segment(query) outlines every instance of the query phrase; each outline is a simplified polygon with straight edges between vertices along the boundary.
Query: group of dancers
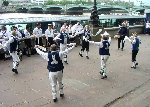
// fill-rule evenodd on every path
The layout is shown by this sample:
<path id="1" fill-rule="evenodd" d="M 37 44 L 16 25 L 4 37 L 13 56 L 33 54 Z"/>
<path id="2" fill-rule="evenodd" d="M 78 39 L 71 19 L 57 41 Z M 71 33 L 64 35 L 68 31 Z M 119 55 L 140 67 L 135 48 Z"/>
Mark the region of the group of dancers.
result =
<path id="1" fill-rule="evenodd" d="M 101 66 L 100 71 L 101 79 L 106 79 L 107 77 L 106 67 L 107 59 L 108 61 L 110 55 L 109 48 L 111 44 L 111 37 L 109 33 L 105 31 L 103 34 L 99 34 L 101 40 L 98 42 L 91 41 L 92 32 L 91 31 L 89 25 L 85 25 L 84 29 L 83 27 L 78 21 L 78 23 L 73 26 L 72 27 L 69 32 L 69 26 L 66 25 L 66 22 L 60 29 L 60 33 L 56 36 L 54 36 L 53 29 L 51 24 L 48 25 L 48 29 L 45 31 L 45 35 L 47 39 L 48 43 L 48 47 L 50 47 L 50 51 L 45 51 L 48 50 L 44 47 L 42 45 L 41 34 L 42 36 L 41 24 L 38 23 L 36 28 L 33 30 L 33 34 L 36 38 L 36 43 L 35 48 L 38 54 L 42 56 L 48 63 L 47 68 L 49 71 L 49 78 L 51 82 L 52 90 L 52 97 L 54 102 L 57 102 L 57 91 L 56 87 L 58 82 L 59 93 L 61 98 L 65 97 L 64 96 L 62 79 L 63 77 L 63 72 L 64 66 L 63 61 L 65 62 L 64 63 L 68 64 L 67 58 L 67 54 L 76 46 L 76 43 L 69 43 L 69 39 L 78 37 L 79 38 L 82 45 L 81 49 L 79 53 L 80 56 L 83 57 L 83 52 L 86 51 L 86 58 L 89 59 L 88 53 L 89 51 L 89 44 L 93 44 L 99 46 L 99 53 L 101 62 Z M 122 31 L 123 23 L 118 32 L 119 36 L 115 36 L 113 37 L 118 38 L 118 44 L 119 44 L 120 40 L 121 40 L 123 44 L 122 49 L 123 51 L 124 44 L 126 40 L 130 41 L 132 46 L 132 61 L 133 63 L 131 67 L 132 68 L 136 69 L 136 67 L 138 64 L 136 61 L 136 56 L 139 50 L 139 45 L 141 42 L 140 38 L 138 37 L 137 33 L 132 33 L 131 37 L 126 36 L 121 32 L 125 32 L 123 29 Z M 17 30 L 13 30 L 11 34 L 11 35 L 6 43 L 0 45 L 0 47 L 6 48 L 8 49 L 13 60 L 13 67 L 12 71 L 18 74 L 17 68 L 20 60 L 17 54 L 17 47 L 18 35 L 16 31 Z M 27 32 L 28 30 L 26 29 L 26 35 L 30 36 L 31 35 Z M 118 45 L 118 50 L 120 47 L 120 45 Z"/>

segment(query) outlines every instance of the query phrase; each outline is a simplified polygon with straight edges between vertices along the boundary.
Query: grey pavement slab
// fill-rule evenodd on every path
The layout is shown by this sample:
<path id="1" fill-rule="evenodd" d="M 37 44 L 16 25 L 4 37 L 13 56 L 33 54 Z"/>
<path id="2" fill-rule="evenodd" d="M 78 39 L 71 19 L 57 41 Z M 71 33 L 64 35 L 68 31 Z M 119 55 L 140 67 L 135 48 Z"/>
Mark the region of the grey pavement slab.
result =
<path id="1" fill-rule="evenodd" d="M 86 59 L 85 54 L 83 55 L 82 59 L 78 54 L 81 48 L 80 46 L 76 47 L 70 52 L 68 56 L 68 60 L 69 64 L 68 65 L 64 64 L 65 67 L 63 80 L 64 84 L 64 88 L 65 98 L 61 99 L 58 94 L 58 102 L 53 104 L 51 93 L 51 89 L 50 82 L 48 78 L 47 62 L 38 55 L 36 55 L 29 57 L 23 56 L 23 61 L 20 62 L 19 71 L 18 75 L 13 74 L 11 71 L 12 61 L 10 60 L 4 61 L 0 60 L 0 107 L 104 107 L 102 106 L 109 107 L 109 106 L 116 107 L 145 107 L 149 106 L 150 98 L 150 91 L 149 87 L 150 81 L 150 62 L 149 64 L 150 56 L 150 47 L 149 49 L 150 44 L 149 39 L 150 41 L 150 36 L 146 35 L 141 35 L 142 42 L 139 53 L 138 52 L 137 59 L 140 65 L 135 69 L 130 69 L 131 63 L 131 45 L 127 40 L 124 51 L 118 50 L 117 47 L 117 40 L 113 40 L 110 49 L 110 57 L 107 64 L 108 76 L 107 80 L 102 80 L 99 74 L 100 66 L 100 57 L 98 53 L 98 47 L 96 46 L 90 45 L 89 59 Z"/>

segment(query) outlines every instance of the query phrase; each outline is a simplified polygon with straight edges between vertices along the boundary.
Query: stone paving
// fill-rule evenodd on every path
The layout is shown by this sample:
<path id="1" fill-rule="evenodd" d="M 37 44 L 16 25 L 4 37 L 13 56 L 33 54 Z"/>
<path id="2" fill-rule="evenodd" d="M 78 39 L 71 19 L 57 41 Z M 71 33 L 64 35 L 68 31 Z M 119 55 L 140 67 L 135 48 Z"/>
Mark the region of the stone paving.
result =
<path id="1" fill-rule="evenodd" d="M 38 55 L 36 55 L 29 57 L 23 56 L 23 60 L 20 63 L 19 70 L 18 68 L 19 74 L 17 75 L 13 74 L 11 70 L 12 63 L 11 60 L 4 61 L 0 60 L 0 107 L 149 107 L 150 105 L 150 62 L 149 64 L 150 58 L 150 47 L 149 49 L 150 44 L 149 39 L 150 41 L 150 35 L 141 35 L 142 42 L 139 53 L 138 52 L 137 59 L 140 65 L 135 69 L 130 69 L 131 63 L 131 45 L 127 40 L 124 51 L 117 50 L 117 40 L 113 39 L 111 44 L 110 51 L 111 55 L 108 61 L 107 68 L 108 66 L 108 77 L 106 80 L 102 80 L 99 74 L 100 64 L 100 58 L 98 54 L 98 47 L 93 45 L 90 46 L 90 51 L 89 55 L 90 59 L 86 59 L 85 54 L 82 59 L 78 54 L 81 47 L 80 46 L 76 47 L 70 52 L 68 56 L 68 60 L 69 64 L 65 65 L 63 83 L 64 81 L 64 88 L 65 98 L 61 99 L 58 94 L 58 102 L 54 103 L 52 99 L 50 82 L 48 78 L 48 71 L 46 68 L 47 62 Z"/>

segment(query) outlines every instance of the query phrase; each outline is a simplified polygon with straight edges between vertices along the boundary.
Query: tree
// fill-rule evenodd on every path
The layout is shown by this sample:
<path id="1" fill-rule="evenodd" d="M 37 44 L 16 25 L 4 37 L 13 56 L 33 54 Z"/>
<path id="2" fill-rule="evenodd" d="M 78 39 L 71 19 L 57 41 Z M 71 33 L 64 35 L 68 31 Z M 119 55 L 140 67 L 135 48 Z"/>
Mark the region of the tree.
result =
<path id="1" fill-rule="evenodd" d="M 10 3 L 6 0 L 3 0 L 2 6 L 3 5 L 4 6 L 8 6 L 9 4 Z"/>

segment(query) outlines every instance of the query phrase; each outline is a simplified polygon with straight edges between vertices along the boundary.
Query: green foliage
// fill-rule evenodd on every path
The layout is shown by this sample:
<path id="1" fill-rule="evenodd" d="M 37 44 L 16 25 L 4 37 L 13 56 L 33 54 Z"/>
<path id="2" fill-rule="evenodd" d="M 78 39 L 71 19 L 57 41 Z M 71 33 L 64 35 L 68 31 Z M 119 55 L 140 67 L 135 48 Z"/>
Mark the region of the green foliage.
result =
<path id="1" fill-rule="evenodd" d="M 87 4 L 89 3 L 83 0 L 78 0 L 74 1 L 70 0 L 64 0 L 60 1 L 48 0 L 49 1 L 45 4 L 48 5 L 54 5 L 59 4 L 63 5 L 70 4 Z"/>
<path id="2" fill-rule="evenodd" d="M 84 5 L 85 4 L 92 5 L 93 4 L 93 0 L 88 0 L 88 2 L 85 0 L 62 0 L 58 1 L 52 0 L 47 0 L 49 1 L 45 4 L 48 5 L 56 5 L 61 4 L 59 5 L 73 4 L 80 4 Z M 133 6 L 134 4 L 131 2 L 120 1 L 120 0 L 119 1 L 109 0 L 97 0 L 97 4 L 104 3 L 107 5 L 122 6 L 128 8 Z"/>
<path id="3" fill-rule="evenodd" d="M 8 6 L 9 4 L 10 3 L 6 0 L 3 0 L 3 4 L 4 6 Z"/>

